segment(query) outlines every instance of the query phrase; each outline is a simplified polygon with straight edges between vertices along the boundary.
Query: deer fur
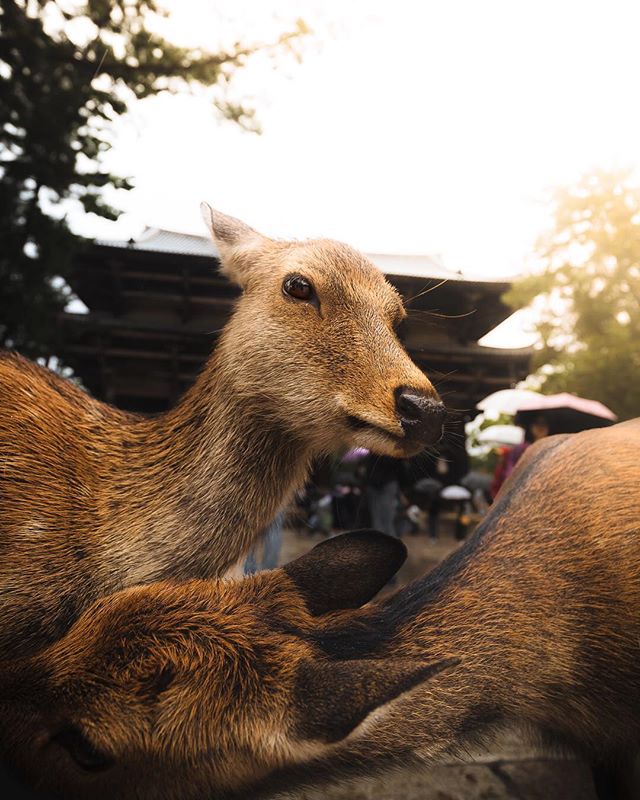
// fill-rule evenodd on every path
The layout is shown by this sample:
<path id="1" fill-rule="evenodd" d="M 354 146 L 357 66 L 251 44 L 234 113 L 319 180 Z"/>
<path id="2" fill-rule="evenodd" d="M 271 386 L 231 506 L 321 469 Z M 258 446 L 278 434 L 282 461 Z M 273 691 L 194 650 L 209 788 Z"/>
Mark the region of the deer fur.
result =
<path id="1" fill-rule="evenodd" d="M 341 776 L 347 777 L 410 763 L 430 763 L 487 739 L 495 728 L 515 721 L 597 763 L 624 762 L 640 743 L 640 470 L 640 420 L 605 429 L 545 439 L 530 448 L 502 489 L 492 509 L 470 539 L 435 570 L 380 602 L 363 606 L 398 567 L 406 554 L 402 543 L 376 534 L 346 534 L 326 542 L 286 567 L 238 582 L 202 581 L 127 589 L 92 606 L 62 640 L 35 657 L 0 669 L 0 712 L 7 723 L 0 735 L 0 752 L 21 774 L 66 798 L 134 798 L 138 800 L 245 797 L 256 798 Z M 638 795 L 620 784 L 606 796 L 630 800 Z"/>
<path id="2" fill-rule="evenodd" d="M 398 540 L 369 530 L 331 538 L 285 568 L 236 581 L 200 580 L 180 584 L 165 582 L 130 588 L 101 599 L 87 610 L 65 636 L 38 655 L 0 664 L 0 758 L 36 789 L 64 799 L 193 798 L 254 797 L 251 787 L 280 767 L 307 760 L 334 748 L 374 710 L 446 666 L 419 661 L 388 663 L 383 660 L 329 661 L 314 639 L 337 610 L 354 608 L 369 600 L 401 564 L 407 551 Z"/>
<path id="3" fill-rule="evenodd" d="M 358 773 L 377 758 L 397 764 L 409 755 L 428 763 L 450 754 L 461 754 L 489 737 L 496 728 L 515 723 L 528 728 L 539 742 L 568 750 L 588 760 L 594 767 L 598 797 L 610 800 L 636 800 L 640 795 L 636 756 L 640 743 L 640 419 L 607 428 L 546 438 L 529 448 L 469 541 L 430 573 L 371 610 L 366 609 L 322 637 L 323 648 L 329 657 L 348 646 L 358 658 L 459 659 L 461 663 L 392 707 L 382 723 L 361 739 L 352 739 L 326 767 L 337 774 Z M 305 765 L 310 774 L 323 774 L 322 760 Z M 292 780 L 299 768 L 279 779 Z"/>
<path id="4" fill-rule="evenodd" d="M 243 223 L 205 207 L 205 218 L 221 254 L 223 273 L 244 290 L 212 356 L 196 382 L 174 409 L 150 419 L 128 414 L 97 401 L 71 383 L 11 352 L 0 354 L 0 655 L 22 656 L 62 636 L 81 612 L 97 598 L 128 586 L 160 580 L 211 577 L 225 573 L 305 481 L 312 458 L 357 444 L 387 455 L 410 456 L 440 436 L 441 422 L 428 431 L 404 425 L 395 403 L 398 389 L 406 386 L 432 399 L 435 421 L 443 408 L 431 383 L 413 363 L 395 335 L 394 327 L 405 315 L 400 298 L 376 267 L 357 251 L 334 241 L 278 242 L 260 235 Z M 302 302 L 284 294 L 283 281 L 290 275 L 301 275 L 314 286 L 313 302 Z"/>

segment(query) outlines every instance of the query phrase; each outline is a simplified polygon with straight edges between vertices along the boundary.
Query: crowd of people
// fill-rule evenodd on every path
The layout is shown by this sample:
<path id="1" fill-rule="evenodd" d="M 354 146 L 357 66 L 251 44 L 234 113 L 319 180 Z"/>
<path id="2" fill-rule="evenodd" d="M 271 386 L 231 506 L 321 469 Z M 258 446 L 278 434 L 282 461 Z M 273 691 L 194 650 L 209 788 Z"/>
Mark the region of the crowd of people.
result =
<path id="1" fill-rule="evenodd" d="M 424 534 L 434 540 L 439 537 L 442 519 L 445 514 L 452 521 L 455 539 L 464 539 L 469 529 L 487 510 L 500 488 L 530 444 L 548 435 L 550 431 L 548 422 L 544 416 L 538 416 L 524 426 L 524 441 L 519 445 L 499 448 L 497 465 L 493 475 L 468 470 L 467 454 L 462 448 L 437 457 L 424 454 L 413 459 L 401 460 L 373 454 L 362 448 L 351 450 L 340 459 L 319 464 L 305 490 L 297 496 L 294 506 L 280 512 L 247 556 L 244 565 L 245 574 L 273 568 L 278 564 L 285 524 L 303 535 L 321 534 L 327 536 L 344 530 L 371 527 L 397 537 Z"/>
<path id="2" fill-rule="evenodd" d="M 285 525 L 298 531 L 300 535 L 331 535 L 340 531 L 368 527 L 399 537 L 422 534 L 436 540 L 440 534 L 442 518 L 444 514 L 453 520 L 456 539 L 464 539 L 471 523 L 487 509 L 491 476 L 467 472 L 468 464 L 465 452 L 436 457 L 424 455 L 406 461 L 372 454 L 362 448 L 348 452 L 343 458 L 318 464 L 312 479 L 290 508 L 279 514 L 266 531 L 262 540 L 248 554 L 244 567 L 246 574 L 277 565 Z"/>

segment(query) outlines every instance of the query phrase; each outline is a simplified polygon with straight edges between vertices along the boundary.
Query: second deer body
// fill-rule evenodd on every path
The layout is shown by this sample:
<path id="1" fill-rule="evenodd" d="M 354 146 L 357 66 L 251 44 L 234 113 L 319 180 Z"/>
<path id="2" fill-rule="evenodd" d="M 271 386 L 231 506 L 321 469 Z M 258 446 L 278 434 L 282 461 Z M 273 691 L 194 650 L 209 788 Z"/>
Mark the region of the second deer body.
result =
<path id="1" fill-rule="evenodd" d="M 432 572 L 382 602 L 361 607 L 401 564 L 404 545 L 379 535 L 350 534 L 330 540 L 284 568 L 236 583 L 204 581 L 133 588 L 104 599 L 87 611 L 64 638 L 37 657 L 0 668 L 0 712 L 7 723 L 0 733 L 0 752 L 26 776 L 66 798 L 153 799 L 256 797 L 291 787 L 418 761 L 429 762 L 463 750 L 499 725 L 518 722 L 600 764 L 624 762 L 640 744 L 640 469 L 640 424 L 639 420 L 603 430 L 549 438 L 531 447 L 501 491 L 491 511 L 468 542 Z M 601 795 L 632 800 L 638 795 L 620 785 Z"/>

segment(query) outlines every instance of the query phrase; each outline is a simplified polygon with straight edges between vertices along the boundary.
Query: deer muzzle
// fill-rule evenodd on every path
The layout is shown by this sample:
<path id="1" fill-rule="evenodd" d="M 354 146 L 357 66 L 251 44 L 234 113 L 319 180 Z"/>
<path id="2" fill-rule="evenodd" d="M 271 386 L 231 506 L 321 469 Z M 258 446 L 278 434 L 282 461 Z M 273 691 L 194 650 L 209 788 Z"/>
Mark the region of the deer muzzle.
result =
<path id="1" fill-rule="evenodd" d="M 434 444 L 441 438 L 443 431 L 443 426 L 446 415 L 446 409 L 443 403 L 431 394 L 413 388 L 401 387 L 395 393 L 396 408 L 402 428 L 408 441 L 418 442 L 427 445 Z"/>

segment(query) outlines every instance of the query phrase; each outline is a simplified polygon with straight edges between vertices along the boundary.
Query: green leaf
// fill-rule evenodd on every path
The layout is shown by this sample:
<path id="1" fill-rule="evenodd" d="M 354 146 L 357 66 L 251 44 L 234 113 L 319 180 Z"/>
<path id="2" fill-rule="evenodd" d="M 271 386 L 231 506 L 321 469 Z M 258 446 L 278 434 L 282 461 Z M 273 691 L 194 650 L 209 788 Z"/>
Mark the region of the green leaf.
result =
<path id="1" fill-rule="evenodd" d="M 554 223 L 539 241 L 537 255 L 541 264 L 540 272 L 517 281 L 504 298 L 515 308 L 534 301 L 539 315 L 537 330 L 542 343 L 534 361 L 543 380 L 543 392 L 569 391 L 603 402 L 624 419 L 640 415 L 640 189 L 629 171 L 592 170 L 575 185 L 558 189 L 553 196 Z"/>

